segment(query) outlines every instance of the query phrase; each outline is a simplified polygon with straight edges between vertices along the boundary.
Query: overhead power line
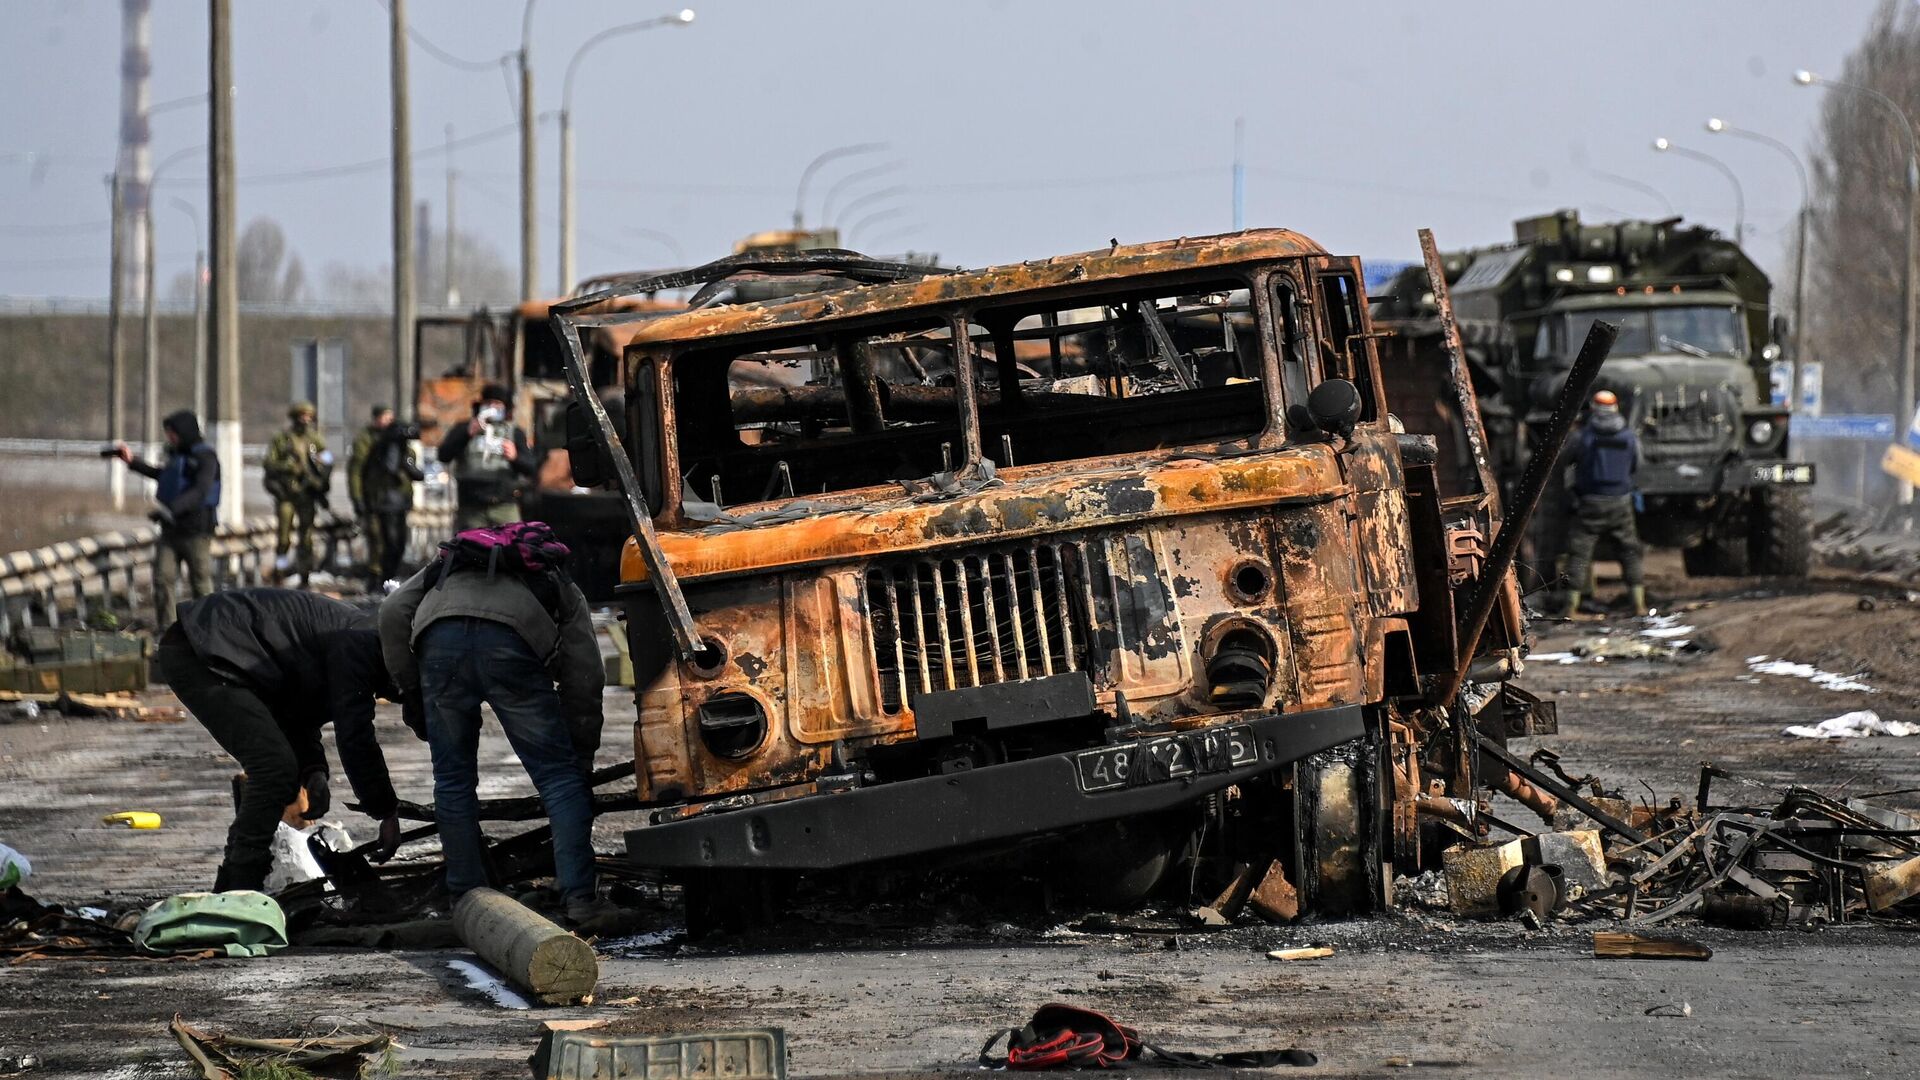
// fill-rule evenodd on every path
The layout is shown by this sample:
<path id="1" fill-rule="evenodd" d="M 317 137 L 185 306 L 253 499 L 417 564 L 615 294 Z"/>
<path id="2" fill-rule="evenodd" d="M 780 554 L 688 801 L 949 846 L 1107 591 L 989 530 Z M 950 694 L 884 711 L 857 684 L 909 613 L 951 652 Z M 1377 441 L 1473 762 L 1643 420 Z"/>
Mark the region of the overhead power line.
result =
<path id="1" fill-rule="evenodd" d="M 431 57 L 451 67 L 468 71 L 487 71 L 510 60 L 512 53 L 507 53 L 488 60 L 470 60 L 457 56 L 438 46 L 409 23 L 407 30 L 408 38 Z M 383 9 L 388 7 L 388 0 L 376 0 Z"/>

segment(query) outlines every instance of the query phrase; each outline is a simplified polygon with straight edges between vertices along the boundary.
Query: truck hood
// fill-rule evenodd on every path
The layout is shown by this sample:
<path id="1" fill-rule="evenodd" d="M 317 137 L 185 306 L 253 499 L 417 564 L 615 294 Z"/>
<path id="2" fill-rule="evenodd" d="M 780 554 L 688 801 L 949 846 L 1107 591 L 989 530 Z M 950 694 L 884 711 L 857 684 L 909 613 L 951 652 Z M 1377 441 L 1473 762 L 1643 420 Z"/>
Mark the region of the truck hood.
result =
<path id="1" fill-rule="evenodd" d="M 1756 394 L 1754 377 L 1744 361 L 1729 357 L 1698 357 L 1677 353 L 1663 353 L 1643 356 L 1609 358 L 1604 364 L 1595 385 L 1632 398 L 1636 414 L 1644 415 L 1658 396 L 1674 403 L 1683 398 L 1697 400 L 1702 391 L 1716 393 L 1724 385 L 1733 395 L 1732 406 L 1737 410 L 1755 407 Z"/>

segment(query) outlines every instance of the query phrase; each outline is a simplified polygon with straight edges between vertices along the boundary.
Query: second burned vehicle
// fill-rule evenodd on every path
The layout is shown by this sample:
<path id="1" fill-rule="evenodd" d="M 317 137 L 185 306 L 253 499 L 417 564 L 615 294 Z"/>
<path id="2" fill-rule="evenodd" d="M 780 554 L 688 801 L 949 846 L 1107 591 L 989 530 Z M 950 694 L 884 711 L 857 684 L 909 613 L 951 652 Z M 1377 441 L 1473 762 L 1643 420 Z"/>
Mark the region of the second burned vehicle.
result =
<path id="1" fill-rule="evenodd" d="M 649 822 L 626 837 L 634 862 L 686 873 L 697 897 L 732 872 L 830 871 L 1047 844 L 1050 865 L 1112 897 L 1142 896 L 1179 864 L 1185 882 L 1279 875 L 1306 910 L 1361 911 L 1383 903 L 1393 868 L 1415 869 L 1452 837 L 1476 832 L 1475 784 L 1490 784 L 1548 810 L 1553 800 L 1482 748 L 1553 724 L 1552 711 L 1507 682 L 1523 655 L 1524 616 L 1506 564 L 1489 558 L 1500 502 L 1485 467 L 1439 469 L 1432 434 L 1404 434 L 1388 413 L 1358 265 L 1293 232 L 1259 229 L 947 274 L 832 252 L 710 267 L 706 277 L 806 272 L 814 292 L 652 318 L 636 329 L 625 352 L 627 441 L 600 414 L 597 433 L 633 509 L 620 587 L 635 658 L 637 778 Z M 635 317 L 596 313 L 619 289 L 560 306 L 560 341 Z M 1468 379 L 1435 382 L 1426 419 L 1477 415 Z"/>

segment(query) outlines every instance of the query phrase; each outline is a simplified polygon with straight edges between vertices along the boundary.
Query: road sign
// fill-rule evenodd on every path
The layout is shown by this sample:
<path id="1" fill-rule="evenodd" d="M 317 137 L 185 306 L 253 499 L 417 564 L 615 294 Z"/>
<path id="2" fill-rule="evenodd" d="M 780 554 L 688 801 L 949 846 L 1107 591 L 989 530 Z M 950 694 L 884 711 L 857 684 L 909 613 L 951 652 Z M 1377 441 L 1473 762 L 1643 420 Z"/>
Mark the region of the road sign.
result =
<path id="1" fill-rule="evenodd" d="M 1898 443 L 1889 444 L 1881 462 L 1881 468 L 1888 474 L 1909 484 L 1920 486 L 1920 452 L 1916 452 Z"/>
<path id="2" fill-rule="evenodd" d="M 1799 369 L 1798 410 L 1803 414 L 1817 417 L 1821 414 L 1823 391 L 1823 364 L 1819 361 L 1806 361 L 1801 364 Z"/>
<path id="3" fill-rule="evenodd" d="M 1890 441 L 1894 438 L 1896 419 L 1890 414 L 1837 414 L 1829 416 L 1797 416 L 1792 420 L 1791 433 L 1796 439 L 1825 439 L 1871 441 L 1877 442 Z"/>
<path id="4" fill-rule="evenodd" d="M 1777 408 L 1789 407 L 1792 399 L 1794 368 L 1792 362 L 1785 360 L 1775 360 L 1769 366 L 1769 377 L 1770 404 Z"/>

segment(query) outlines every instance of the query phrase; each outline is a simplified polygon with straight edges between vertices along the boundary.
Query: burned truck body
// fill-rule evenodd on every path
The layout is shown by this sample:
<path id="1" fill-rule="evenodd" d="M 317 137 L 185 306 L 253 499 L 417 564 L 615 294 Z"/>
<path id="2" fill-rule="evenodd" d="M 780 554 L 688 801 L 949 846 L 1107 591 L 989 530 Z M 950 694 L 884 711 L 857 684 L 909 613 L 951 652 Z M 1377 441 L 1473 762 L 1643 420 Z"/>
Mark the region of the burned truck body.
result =
<path id="1" fill-rule="evenodd" d="M 669 314 L 638 326 L 626 350 L 626 443 L 603 414 L 595 430 L 634 516 L 620 584 L 636 673 L 635 774 L 649 822 L 626 836 L 634 862 L 675 871 L 821 871 L 988 850 L 1065 834 L 1136 892 L 1188 859 L 1216 878 L 1279 873 L 1307 910 L 1363 911 L 1384 902 L 1393 867 L 1416 868 L 1453 836 L 1475 834 L 1474 784 L 1492 783 L 1550 809 L 1551 797 L 1479 754 L 1479 742 L 1552 725 L 1552 711 L 1504 681 L 1520 667 L 1525 622 L 1510 573 L 1487 559 L 1500 505 L 1484 467 L 1442 491 L 1432 435 L 1405 433 L 1388 413 L 1358 264 L 1287 230 L 1253 230 L 955 273 L 844 260 L 863 275 L 807 295 Z M 559 340 L 633 317 L 597 311 L 617 290 L 564 305 Z M 1473 413 L 1471 383 L 1460 377 L 1431 387 L 1457 417 Z M 809 271 L 832 276 L 834 256 L 814 254 Z"/>

